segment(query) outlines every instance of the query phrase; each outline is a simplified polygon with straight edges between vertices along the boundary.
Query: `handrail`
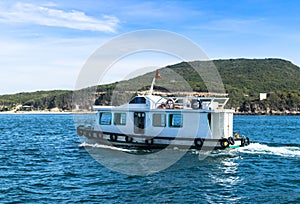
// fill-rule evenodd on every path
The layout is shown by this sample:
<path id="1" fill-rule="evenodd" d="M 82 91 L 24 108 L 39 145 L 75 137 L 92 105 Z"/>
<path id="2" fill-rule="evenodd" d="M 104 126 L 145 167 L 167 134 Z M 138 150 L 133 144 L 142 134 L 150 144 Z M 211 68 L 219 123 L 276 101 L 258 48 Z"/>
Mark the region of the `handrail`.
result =
<path id="1" fill-rule="evenodd" d="M 202 102 L 200 103 L 205 104 L 205 107 L 207 107 L 202 109 L 206 109 L 206 108 L 211 110 L 218 109 L 224 109 L 225 106 L 229 99 L 229 98 L 210 97 L 162 97 L 162 98 L 158 100 L 155 104 L 155 107 L 160 107 L 162 103 L 163 105 L 169 99 L 173 99 L 175 103 L 175 105 L 182 107 L 182 109 L 191 109 L 191 104 L 192 100 L 196 100 Z"/>

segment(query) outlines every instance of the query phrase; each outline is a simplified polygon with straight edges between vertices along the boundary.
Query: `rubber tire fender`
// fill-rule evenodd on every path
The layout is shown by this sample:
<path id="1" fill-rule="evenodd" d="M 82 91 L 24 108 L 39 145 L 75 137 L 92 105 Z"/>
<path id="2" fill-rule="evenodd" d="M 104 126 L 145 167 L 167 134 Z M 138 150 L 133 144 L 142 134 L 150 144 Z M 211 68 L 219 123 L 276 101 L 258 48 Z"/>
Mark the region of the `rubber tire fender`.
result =
<path id="1" fill-rule="evenodd" d="M 117 141 L 118 137 L 117 135 L 113 134 L 110 135 L 110 140 L 113 141 Z"/>
<path id="2" fill-rule="evenodd" d="M 102 132 L 99 132 L 98 130 L 97 134 L 97 138 L 103 138 L 103 136 Z"/>
<path id="3" fill-rule="evenodd" d="M 247 145 L 250 145 L 251 142 L 249 137 L 246 137 Z"/>
<path id="4" fill-rule="evenodd" d="M 128 136 L 125 136 L 125 140 L 128 144 L 129 141 L 131 143 L 133 140 L 133 138 Z"/>
<path id="5" fill-rule="evenodd" d="M 226 148 L 229 147 L 229 142 L 227 138 L 224 138 L 220 140 L 220 144 L 222 148 Z"/>
<path id="6" fill-rule="evenodd" d="M 197 148 L 201 148 L 203 146 L 204 140 L 201 138 L 196 138 L 194 141 L 195 147 Z"/>
<path id="7" fill-rule="evenodd" d="M 79 136 L 83 136 L 83 133 L 82 126 L 78 126 L 77 129 L 77 133 Z"/>
<path id="8" fill-rule="evenodd" d="M 152 137 L 151 139 L 146 139 L 145 142 L 147 145 L 153 145 L 154 141 Z"/>
<path id="9" fill-rule="evenodd" d="M 229 144 L 234 145 L 235 143 L 234 139 L 231 137 L 226 138 L 228 139 Z"/>
<path id="10" fill-rule="evenodd" d="M 246 139 L 247 138 L 243 137 L 241 139 L 241 145 L 239 146 L 244 147 L 245 145 Z"/>
<path id="11" fill-rule="evenodd" d="M 175 107 L 175 101 L 171 98 L 169 98 L 166 102 L 166 108 L 169 109 L 174 109 Z"/>

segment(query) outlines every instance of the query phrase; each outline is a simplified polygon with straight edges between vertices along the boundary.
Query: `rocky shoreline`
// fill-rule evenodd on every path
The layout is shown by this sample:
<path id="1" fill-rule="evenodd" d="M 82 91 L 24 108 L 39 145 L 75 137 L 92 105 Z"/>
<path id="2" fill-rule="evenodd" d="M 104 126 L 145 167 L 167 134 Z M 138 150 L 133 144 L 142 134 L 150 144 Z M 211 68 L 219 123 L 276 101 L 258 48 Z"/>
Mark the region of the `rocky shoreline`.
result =
<path id="1" fill-rule="evenodd" d="M 41 110 L 39 111 L 0 111 L 0 114 L 41 114 L 94 114 L 97 112 L 93 111 L 79 111 L 81 112 L 73 111 L 57 111 Z M 285 110 L 287 111 L 266 111 L 244 112 L 236 111 L 235 110 L 234 115 L 266 115 L 270 116 L 274 115 L 279 116 L 288 116 L 286 115 L 293 116 L 298 116 L 300 115 L 300 111 L 289 111 Z"/>
<path id="2" fill-rule="evenodd" d="M 43 114 L 47 115 L 56 114 L 94 114 L 97 112 L 93 111 L 86 111 L 88 112 L 81 111 L 77 112 L 67 111 L 56 111 L 58 112 L 50 111 L 2 111 L 1 113 L 0 111 L 0 115 L 5 115 L 14 114 L 18 115 L 18 114 L 22 115 L 20 114 L 38 114 L 43 115 Z"/>
<path id="3" fill-rule="evenodd" d="M 266 115 L 287 116 L 287 115 L 294 116 L 298 116 L 300 115 L 300 111 L 267 111 L 269 112 L 265 111 L 261 111 L 249 112 L 241 112 L 237 111 L 233 114 L 238 115 Z"/>

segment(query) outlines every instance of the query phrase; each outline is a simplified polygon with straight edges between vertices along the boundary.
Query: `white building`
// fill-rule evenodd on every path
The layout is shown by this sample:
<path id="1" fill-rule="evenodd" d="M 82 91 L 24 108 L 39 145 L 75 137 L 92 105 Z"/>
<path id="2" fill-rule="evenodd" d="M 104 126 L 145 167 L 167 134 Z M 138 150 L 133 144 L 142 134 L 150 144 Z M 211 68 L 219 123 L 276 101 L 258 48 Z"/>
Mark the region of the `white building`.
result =
<path id="1" fill-rule="evenodd" d="M 260 93 L 260 100 L 263 100 L 267 99 L 267 93 Z"/>

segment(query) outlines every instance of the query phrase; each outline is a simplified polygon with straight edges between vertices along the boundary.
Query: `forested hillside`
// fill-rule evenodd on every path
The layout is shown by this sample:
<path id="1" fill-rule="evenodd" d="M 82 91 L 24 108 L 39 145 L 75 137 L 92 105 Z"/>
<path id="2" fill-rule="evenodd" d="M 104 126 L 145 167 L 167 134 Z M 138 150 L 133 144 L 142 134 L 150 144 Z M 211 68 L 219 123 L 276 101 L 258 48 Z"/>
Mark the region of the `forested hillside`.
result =
<path id="1" fill-rule="evenodd" d="M 42 91 L 22 93 L 7 95 L 0 96 L 0 111 L 18 110 L 22 110 L 29 109 L 26 107 L 30 107 L 34 110 L 50 110 L 54 108 L 58 108 L 62 110 L 71 110 L 72 95 L 73 93 L 72 91 L 62 90 L 55 90 L 51 91 Z"/>
<path id="2" fill-rule="evenodd" d="M 234 108 L 238 113 L 257 114 L 266 114 L 299 113 L 300 109 L 300 68 L 288 61 L 280 59 L 231 59 L 223 60 L 184 62 L 158 69 L 163 79 L 156 80 L 155 89 L 161 91 L 172 93 L 177 92 L 207 92 L 208 88 L 215 93 L 222 92 L 222 88 L 215 78 L 208 74 L 206 75 L 211 66 L 215 66 L 219 73 L 223 82 L 225 90 L 229 97 L 228 108 Z M 10 110 L 15 109 L 17 105 L 30 106 L 34 109 L 47 109 L 58 108 L 61 110 L 72 110 L 72 91 L 64 91 L 42 91 L 30 93 L 22 93 L 11 95 L 6 95 L 0 96 L 0 111 Z M 132 79 L 111 84 L 94 87 L 96 99 L 90 99 L 95 101 L 96 104 L 111 104 L 112 100 L 111 96 L 116 92 L 124 94 L 124 100 L 140 91 L 149 89 L 151 83 L 155 72 L 152 72 Z M 259 100 L 259 93 L 267 93 L 267 99 L 263 100 Z M 90 104 L 82 104 L 87 109 Z M 202 80 L 203 74 L 206 81 Z M 202 73 L 200 77 L 199 73 Z"/>

